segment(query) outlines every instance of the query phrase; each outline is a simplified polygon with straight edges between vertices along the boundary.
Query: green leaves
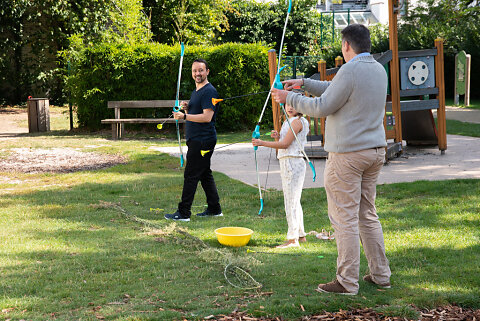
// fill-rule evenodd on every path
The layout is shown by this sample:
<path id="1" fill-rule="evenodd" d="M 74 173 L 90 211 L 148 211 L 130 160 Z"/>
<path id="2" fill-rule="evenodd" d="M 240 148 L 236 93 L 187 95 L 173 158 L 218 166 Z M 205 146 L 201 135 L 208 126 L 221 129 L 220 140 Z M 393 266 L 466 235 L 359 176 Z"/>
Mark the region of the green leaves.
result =
<path id="1" fill-rule="evenodd" d="M 276 45 L 278 51 L 288 6 L 288 2 L 259 2 L 252 0 L 232 0 L 232 8 L 226 14 L 228 19 L 229 27 L 227 30 L 220 34 L 222 41 L 233 42 L 244 42 L 248 43 L 257 42 L 263 42 Z M 318 16 L 315 10 L 316 1 L 310 0 L 295 0 L 293 4 L 292 10 L 286 32 L 285 39 L 286 55 L 292 55 L 295 53 L 299 56 L 305 54 L 315 41 L 315 37 L 320 31 L 320 26 Z"/>
<path id="2" fill-rule="evenodd" d="M 205 44 L 212 43 L 215 39 L 217 33 L 222 31 L 229 26 L 225 13 L 230 6 L 228 0 L 144 0 L 145 11 L 151 18 L 152 31 L 156 41 L 164 43 L 173 43 L 184 42 L 189 45 L 194 44 Z"/>
<path id="3" fill-rule="evenodd" d="M 63 55 L 64 59 L 69 59 L 72 65 L 72 70 L 67 82 L 68 88 L 71 92 L 73 103 L 77 106 L 78 122 L 81 127 L 99 128 L 101 119 L 113 118 L 113 111 L 107 109 L 107 102 L 113 100 L 172 100 L 175 96 L 180 50 L 179 45 L 171 46 L 152 43 L 144 44 L 124 44 L 99 43 L 88 47 L 73 47 Z M 191 78 L 191 65 L 194 59 L 203 56 L 209 63 L 210 71 L 209 80 L 217 89 L 221 98 L 268 90 L 269 84 L 267 53 L 268 48 L 260 44 L 227 44 L 213 47 L 197 46 L 186 46 L 182 73 L 183 75 L 180 90 L 180 99 L 188 100 L 195 84 Z M 217 124 L 219 130 L 235 130 L 253 127 L 265 100 L 264 94 L 249 97 L 227 101 L 220 104 L 220 113 Z M 146 112 L 126 110 L 122 112 L 123 117 L 152 117 Z M 161 109 L 158 113 L 164 113 L 166 117 L 170 111 Z M 266 122 L 271 121 L 271 113 L 267 115 Z"/>
<path id="4" fill-rule="evenodd" d="M 400 50 L 407 50 L 431 48 L 434 46 L 434 40 L 439 37 L 444 38 L 445 70 L 445 81 L 447 96 L 453 96 L 454 58 L 455 54 L 462 50 L 472 55 L 471 88 L 475 88 L 480 82 L 480 64 L 474 62 L 480 60 L 480 23 L 480 9 L 478 2 L 469 0 L 442 0 L 438 1 L 430 0 L 422 0 L 418 5 L 409 11 L 408 16 L 404 18 L 404 23 L 399 25 L 399 46 Z M 472 91 L 472 95 L 475 95 L 475 91 Z"/>

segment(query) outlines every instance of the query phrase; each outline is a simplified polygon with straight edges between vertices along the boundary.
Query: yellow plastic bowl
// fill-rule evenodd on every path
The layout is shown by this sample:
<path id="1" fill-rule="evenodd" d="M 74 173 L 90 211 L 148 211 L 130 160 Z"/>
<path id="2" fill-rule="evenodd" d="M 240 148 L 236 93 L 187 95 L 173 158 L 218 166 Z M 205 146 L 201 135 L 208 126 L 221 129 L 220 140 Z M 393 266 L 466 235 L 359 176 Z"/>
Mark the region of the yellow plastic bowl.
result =
<path id="1" fill-rule="evenodd" d="M 218 242 L 224 245 L 234 247 L 241 247 L 247 245 L 253 233 L 251 229 L 240 227 L 223 227 L 215 230 Z"/>

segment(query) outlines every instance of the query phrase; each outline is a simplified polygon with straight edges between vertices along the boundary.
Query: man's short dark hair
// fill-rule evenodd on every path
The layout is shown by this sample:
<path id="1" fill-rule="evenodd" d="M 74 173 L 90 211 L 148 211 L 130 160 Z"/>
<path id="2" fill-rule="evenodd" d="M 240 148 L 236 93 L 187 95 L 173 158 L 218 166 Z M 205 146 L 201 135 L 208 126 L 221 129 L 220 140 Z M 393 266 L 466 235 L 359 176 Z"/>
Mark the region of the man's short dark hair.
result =
<path id="1" fill-rule="evenodd" d="M 354 51 L 358 54 L 365 52 L 370 52 L 371 48 L 371 44 L 370 33 L 367 27 L 363 25 L 359 24 L 352 24 L 349 25 L 341 31 L 342 37 L 342 41 L 347 41 Z"/>
<path id="2" fill-rule="evenodd" d="M 208 64 L 206 60 L 201 58 L 197 58 L 199 59 L 195 59 L 194 62 L 194 63 L 196 62 L 205 64 L 206 70 L 209 70 L 209 68 Z"/>

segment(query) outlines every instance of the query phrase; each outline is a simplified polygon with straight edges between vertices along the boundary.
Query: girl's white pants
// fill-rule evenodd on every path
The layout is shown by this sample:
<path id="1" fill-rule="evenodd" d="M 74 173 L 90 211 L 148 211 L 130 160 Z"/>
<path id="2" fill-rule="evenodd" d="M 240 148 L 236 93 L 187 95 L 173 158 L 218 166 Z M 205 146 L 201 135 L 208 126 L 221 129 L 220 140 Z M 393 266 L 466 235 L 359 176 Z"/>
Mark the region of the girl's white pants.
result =
<path id="1" fill-rule="evenodd" d="M 306 235 L 304 228 L 303 215 L 303 211 L 301 205 L 301 197 L 306 171 L 306 164 L 303 158 L 299 157 L 287 157 L 279 159 L 285 208 L 287 222 L 288 226 L 287 239 L 297 239 Z"/>

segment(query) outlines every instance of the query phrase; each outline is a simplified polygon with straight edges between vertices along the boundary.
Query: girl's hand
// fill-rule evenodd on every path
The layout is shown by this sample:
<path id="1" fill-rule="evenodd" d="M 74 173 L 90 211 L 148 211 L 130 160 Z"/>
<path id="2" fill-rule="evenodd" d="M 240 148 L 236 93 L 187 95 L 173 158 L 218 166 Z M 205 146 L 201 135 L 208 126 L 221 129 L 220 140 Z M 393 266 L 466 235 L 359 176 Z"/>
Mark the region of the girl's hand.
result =
<path id="1" fill-rule="evenodd" d="M 252 138 L 252 145 L 255 146 L 261 146 L 263 145 L 263 141 L 259 139 Z"/>
<path id="2" fill-rule="evenodd" d="M 271 137 L 274 138 L 278 138 L 279 136 L 278 132 L 276 130 L 272 130 L 271 133 Z"/>

